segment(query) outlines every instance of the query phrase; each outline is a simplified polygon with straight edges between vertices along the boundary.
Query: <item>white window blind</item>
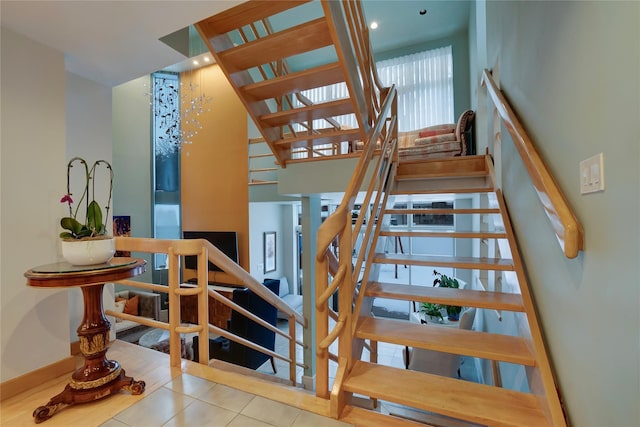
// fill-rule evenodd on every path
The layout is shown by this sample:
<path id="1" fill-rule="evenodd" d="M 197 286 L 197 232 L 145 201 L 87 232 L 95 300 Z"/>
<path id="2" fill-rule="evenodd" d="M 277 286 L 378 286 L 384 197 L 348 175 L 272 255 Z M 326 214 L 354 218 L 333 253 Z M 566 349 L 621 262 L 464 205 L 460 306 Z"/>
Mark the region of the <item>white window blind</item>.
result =
<path id="1" fill-rule="evenodd" d="M 454 123 L 453 94 L 453 63 L 451 46 L 447 46 L 414 54 L 377 62 L 379 78 L 386 87 L 395 84 L 398 91 L 398 131 L 408 131 L 439 124 Z"/>
<path id="2" fill-rule="evenodd" d="M 388 86 L 395 84 L 398 91 L 398 131 L 408 131 L 439 124 L 454 123 L 453 68 L 452 47 L 449 46 L 377 62 L 378 74 L 383 85 Z M 301 92 L 315 104 L 348 97 L 348 91 L 344 82 Z M 356 117 L 352 114 L 335 118 L 339 124 L 350 127 L 357 127 Z M 325 120 L 317 120 L 313 124 L 315 129 L 330 127 Z M 302 126 L 296 125 L 296 130 L 302 130 Z M 296 107 L 303 105 L 296 101 Z"/>

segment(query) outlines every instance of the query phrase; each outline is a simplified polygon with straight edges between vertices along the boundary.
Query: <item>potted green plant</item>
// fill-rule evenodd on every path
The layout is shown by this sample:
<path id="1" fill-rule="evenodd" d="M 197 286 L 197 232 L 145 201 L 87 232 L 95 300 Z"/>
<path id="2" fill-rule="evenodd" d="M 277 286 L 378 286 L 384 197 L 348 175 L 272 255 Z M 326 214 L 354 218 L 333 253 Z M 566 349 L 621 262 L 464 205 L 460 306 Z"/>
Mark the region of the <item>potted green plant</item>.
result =
<path id="1" fill-rule="evenodd" d="M 442 322 L 443 320 L 442 309 L 442 305 L 428 302 L 422 302 L 420 308 L 420 312 L 424 314 L 437 322 Z"/>
<path id="2" fill-rule="evenodd" d="M 111 259 L 115 251 L 115 240 L 107 234 L 105 222 L 108 217 L 112 195 L 113 179 L 113 170 L 109 162 L 102 160 L 95 161 L 90 169 L 85 160 L 79 157 L 74 157 L 67 163 L 67 192 L 59 201 L 68 205 L 69 215 L 62 218 L 59 223 L 65 231 L 60 233 L 63 257 L 73 265 L 88 265 L 104 263 Z M 105 167 L 108 175 L 109 185 L 106 197 L 106 213 L 103 217 L 101 206 L 96 199 L 95 192 L 96 170 L 101 165 Z M 74 210 L 74 204 L 71 179 L 71 170 L 77 162 L 81 165 L 83 173 L 83 189 Z M 83 223 L 77 218 L 85 218 Z"/>
<path id="3" fill-rule="evenodd" d="M 433 273 L 435 277 L 433 284 L 434 288 L 436 286 L 446 288 L 459 288 L 459 283 L 457 279 L 449 277 L 434 270 Z M 453 321 L 459 320 L 459 316 L 461 311 L 462 311 L 462 307 L 458 306 L 445 305 L 441 305 L 441 308 L 445 309 L 448 316 L 448 320 Z"/>

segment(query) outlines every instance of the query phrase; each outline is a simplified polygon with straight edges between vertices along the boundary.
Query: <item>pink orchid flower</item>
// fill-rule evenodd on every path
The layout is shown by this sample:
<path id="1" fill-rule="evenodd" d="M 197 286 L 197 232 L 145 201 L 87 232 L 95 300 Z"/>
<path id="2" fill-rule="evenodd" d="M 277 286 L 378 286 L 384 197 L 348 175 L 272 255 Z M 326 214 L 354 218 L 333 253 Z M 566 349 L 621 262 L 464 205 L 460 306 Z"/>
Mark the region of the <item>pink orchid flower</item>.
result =
<path id="1" fill-rule="evenodd" d="M 64 202 L 71 204 L 73 203 L 73 201 L 70 194 L 66 194 L 61 198 L 60 202 L 62 203 L 66 203 Z"/>

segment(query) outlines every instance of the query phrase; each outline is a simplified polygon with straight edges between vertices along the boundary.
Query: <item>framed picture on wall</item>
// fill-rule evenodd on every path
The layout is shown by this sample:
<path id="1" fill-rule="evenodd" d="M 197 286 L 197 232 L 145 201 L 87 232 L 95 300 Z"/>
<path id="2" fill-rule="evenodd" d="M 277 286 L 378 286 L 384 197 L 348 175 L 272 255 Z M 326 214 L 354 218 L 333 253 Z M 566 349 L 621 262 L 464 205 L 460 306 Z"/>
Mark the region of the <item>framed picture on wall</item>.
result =
<path id="1" fill-rule="evenodd" d="M 265 274 L 276 270 L 276 232 L 275 231 L 271 232 L 264 232 L 264 272 Z"/>
<path id="2" fill-rule="evenodd" d="M 130 216 L 113 216 L 113 236 L 120 236 L 129 237 L 131 230 L 131 220 Z M 130 257 L 132 252 L 128 251 L 117 251 L 113 256 L 120 257 Z"/>

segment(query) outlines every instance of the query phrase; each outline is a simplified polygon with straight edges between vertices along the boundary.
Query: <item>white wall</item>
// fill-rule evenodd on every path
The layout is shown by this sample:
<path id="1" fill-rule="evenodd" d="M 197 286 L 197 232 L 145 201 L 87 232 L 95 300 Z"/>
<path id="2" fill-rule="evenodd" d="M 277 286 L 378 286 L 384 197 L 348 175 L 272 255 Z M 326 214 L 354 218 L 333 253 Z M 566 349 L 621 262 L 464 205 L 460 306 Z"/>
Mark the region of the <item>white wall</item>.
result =
<path id="1" fill-rule="evenodd" d="M 3 382 L 55 362 L 69 356 L 69 309 L 67 291 L 27 288 L 23 273 L 32 267 L 62 260 L 59 248 L 59 220 L 66 212 L 59 200 L 66 190 L 65 125 L 65 90 L 66 78 L 63 54 L 2 27 L 1 32 L 1 93 L 0 184 L 2 199 L 0 211 L 0 356 L 1 364 L 0 381 Z"/>
<path id="2" fill-rule="evenodd" d="M 112 105 L 111 88 L 67 72 L 66 99 L 66 117 L 67 129 L 66 160 L 77 156 L 84 158 L 90 165 L 97 160 L 105 160 L 112 163 L 112 139 L 111 135 L 112 121 Z M 73 288 L 68 291 L 69 299 L 70 321 L 69 325 L 71 341 L 78 341 L 76 330 L 83 319 L 83 298 L 80 288 Z M 96 181 L 96 191 L 97 200 L 101 205 L 105 215 L 104 207 L 108 200 L 100 195 L 108 195 L 108 178 L 103 167 L 99 169 Z M 104 302 L 105 308 L 113 308 L 113 285 L 106 285 L 104 295 Z M 107 232 L 111 236 L 112 215 L 114 204 L 112 199 L 110 215 L 105 221 Z M 112 339 L 116 334 L 112 333 Z"/>
<path id="3" fill-rule="evenodd" d="M 115 175 L 114 184 L 114 215 L 126 215 L 131 216 L 131 237 L 152 237 L 152 217 L 151 204 L 152 190 L 151 173 L 152 169 L 151 158 L 151 118 L 149 98 L 144 94 L 149 91 L 150 75 L 113 87 L 113 166 Z M 144 275 L 138 276 L 135 280 L 151 282 L 151 256 L 147 254 L 136 253 L 131 255 L 147 259 L 147 271 Z"/>
<path id="4" fill-rule="evenodd" d="M 585 229 L 585 250 L 575 259 L 567 259 L 563 255 L 524 168 L 503 128 L 503 187 L 558 379 L 572 426 L 640 426 L 640 297 L 638 284 L 640 275 L 640 173 L 640 147 L 637 124 L 640 117 L 640 2 L 532 2 L 487 2 L 487 43 L 488 63 L 499 65 L 501 87 L 517 112 Z M 606 189 L 603 193 L 579 195 L 579 161 L 603 151 Z"/>
<path id="5" fill-rule="evenodd" d="M 282 226 L 282 212 L 283 206 L 275 203 L 249 203 L 249 233 L 250 255 L 250 273 L 252 277 L 261 282 L 266 278 L 278 278 L 285 275 L 284 263 L 287 256 L 284 251 L 285 245 L 284 239 L 288 233 L 284 232 Z M 276 231 L 276 271 L 264 274 L 263 247 L 263 232 Z M 290 282 L 292 277 L 288 277 Z"/>

